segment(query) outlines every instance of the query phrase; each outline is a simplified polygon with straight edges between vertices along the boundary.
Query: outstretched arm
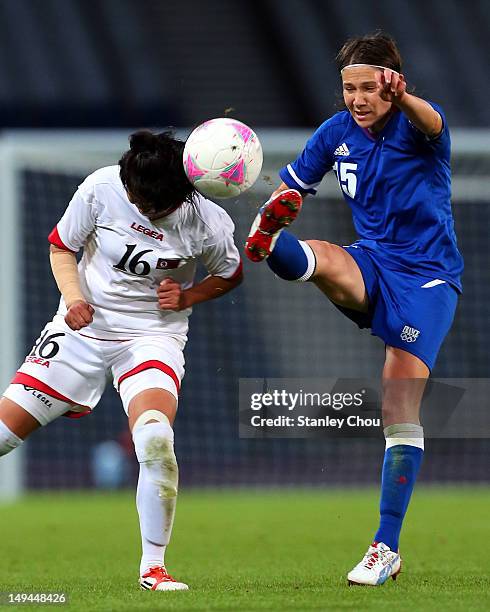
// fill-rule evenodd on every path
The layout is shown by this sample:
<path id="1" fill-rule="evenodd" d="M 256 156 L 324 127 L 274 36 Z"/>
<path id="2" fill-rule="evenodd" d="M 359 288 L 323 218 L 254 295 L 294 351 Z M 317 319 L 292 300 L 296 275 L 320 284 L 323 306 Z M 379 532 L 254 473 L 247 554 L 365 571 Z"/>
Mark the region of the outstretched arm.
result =
<path id="1" fill-rule="evenodd" d="M 411 94 L 406 91 L 406 82 L 403 75 L 395 71 L 385 69 L 378 82 L 382 99 L 392 102 L 397 108 L 405 114 L 413 125 L 430 138 L 435 138 L 440 134 L 443 128 L 443 123 L 440 114 L 426 101 Z"/>

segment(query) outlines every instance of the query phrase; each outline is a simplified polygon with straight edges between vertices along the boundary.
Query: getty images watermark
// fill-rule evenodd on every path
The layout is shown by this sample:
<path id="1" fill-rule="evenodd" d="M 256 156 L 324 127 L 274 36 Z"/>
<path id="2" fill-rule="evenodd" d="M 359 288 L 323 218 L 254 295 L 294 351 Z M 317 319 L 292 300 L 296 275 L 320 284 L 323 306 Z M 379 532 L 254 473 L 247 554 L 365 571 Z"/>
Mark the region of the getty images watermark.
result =
<path id="1" fill-rule="evenodd" d="M 344 392 L 317 392 L 300 390 L 296 392 L 275 389 L 271 391 L 252 393 L 250 399 L 250 410 L 257 412 L 250 417 L 250 424 L 254 427 L 284 427 L 289 428 L 316 427 L 332 427 L 340 429 L 344 427 L 381 427 L 381 417 L 368 417 L 357 414 L 348 414 L 333 416 L 327 414 L 320 416 L 318 409 L 330 409 L 336 412 L 363 407 L 363 401 L 366 394 L 366 388 L 354 393 Z M 274 416 L 267 416 L 269 410 L 265 410 L 266 416 L 263 416 L 264 408 L 288 411 L 287 413 Z"/>
<path id="2" fill-rule="evenodd" d="M 382 437 L 382 396 L 381 381 L 377 379 L 240 379 L 239 390 L 239 434 L 241 438 L 313 438 L 336 437 Z M 426 384 L 422 402 L 421 419 L 426 437 L 453 438 L 490 437 L 490 412 L 487 407 L 490 394 L 490 379 L 431 379 Z M 396 389 L 399 384 L 402 395 L 411 386 L 423 389 L 425 381 L 415 379 L 389 382 Z"/>

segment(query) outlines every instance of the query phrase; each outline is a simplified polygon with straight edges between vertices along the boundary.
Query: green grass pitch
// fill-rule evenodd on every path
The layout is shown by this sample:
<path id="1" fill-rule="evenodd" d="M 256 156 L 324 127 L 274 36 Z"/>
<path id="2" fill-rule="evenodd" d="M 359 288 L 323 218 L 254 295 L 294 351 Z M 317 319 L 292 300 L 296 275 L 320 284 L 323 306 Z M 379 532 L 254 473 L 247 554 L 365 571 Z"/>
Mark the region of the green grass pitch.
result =
<path id="1" fill-rule="evenodd" d="M 140 549 L 137 519 L 132 493 L 57 493 L 26 496 L 22 501 L 0 506 L 0 591 L 67 592 L 70 605 L 55 607 L 71 611 L 208 610 L 490 610 L 490 488 L 421 488 L 415 492 L 400 544 L 404 565 L 398 580 L 379 587 L 347 587 L 345 574 L 364 554 L 377 521 L 377 492 L 373 490 L 351 490 L 197 491 L 183 491 L 180 496 L 172 544 L 167 553 L 168 571 L 191 586 L 190 592 L 162 593 L 139 591 L 136 583 Z M 27 609 L 52 609 L 56 606 L 29 605 Z M 4 610 L 15 606 L 0 606 Z"/>

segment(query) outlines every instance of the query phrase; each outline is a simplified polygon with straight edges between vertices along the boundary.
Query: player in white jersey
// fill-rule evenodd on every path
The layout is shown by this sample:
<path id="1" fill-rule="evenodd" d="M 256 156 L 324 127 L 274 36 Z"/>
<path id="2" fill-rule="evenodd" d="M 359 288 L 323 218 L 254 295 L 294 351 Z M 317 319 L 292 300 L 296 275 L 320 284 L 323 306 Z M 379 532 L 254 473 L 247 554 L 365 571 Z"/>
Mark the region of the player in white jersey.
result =
<path id="1" fill-rule="evenodd" d="M 151 590 L 184 590 L 187 585 L 172 578 L 165 569 L 164 554 L 171 535 L 178 484 L 178 469 L 173 447 L 173 422 L 176 414 L 179 388 L 184 372 L 183 350 L 187 339 L 188 319 L 193 305 L 222 295 L 238 285 L 242 278 L 240 257 L 233 240 L 233 223 L 225 211 L 196 192 L 186 178 L 182 163 L 183 144 L 167 132 L 159 134 L 141 130 L 130 137 L 130 146 L 117 165 L 97 170 L 80 185 L 63 216 L 49 236 L 52 271 L 62 295 L 58 311 L 43 331 L 0 400 L 0 457 L 19 446 L 30 433 L 61 415 L 80 416 L 93 410 L 100 399 L 108 377 L 112 379 L 127 414 L 140 467 L 137 495 L 142 544 L 140 587 Z M 204 264 L 210 274 L 203 281 L 193 284 L 198 260 Z M 84 254 L 77 266 L 76 254 L 81 248 Z"/>

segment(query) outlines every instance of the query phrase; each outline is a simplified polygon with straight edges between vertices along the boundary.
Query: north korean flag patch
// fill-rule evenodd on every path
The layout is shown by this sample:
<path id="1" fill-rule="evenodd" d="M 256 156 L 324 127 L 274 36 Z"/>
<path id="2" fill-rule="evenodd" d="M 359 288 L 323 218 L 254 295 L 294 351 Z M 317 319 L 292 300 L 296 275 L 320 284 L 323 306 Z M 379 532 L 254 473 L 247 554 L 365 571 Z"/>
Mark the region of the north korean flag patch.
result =
<path id="1" fill-rule="evenodd" d="M 162 270 L 175 269 L 179 267 L 179 263 L 181 262 L 181 259 L 167 259 L 159 258 L 156 265 L 156 269 Z"/>

